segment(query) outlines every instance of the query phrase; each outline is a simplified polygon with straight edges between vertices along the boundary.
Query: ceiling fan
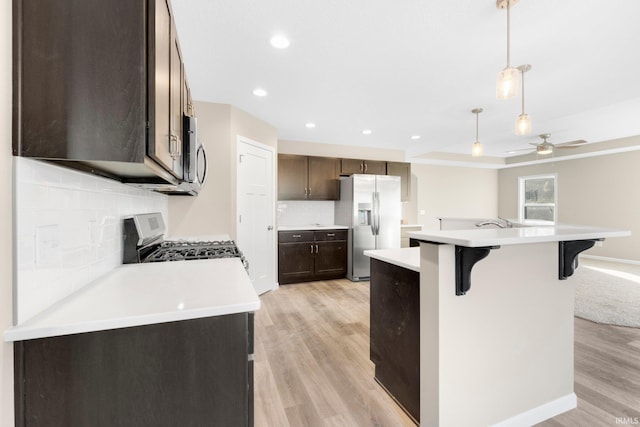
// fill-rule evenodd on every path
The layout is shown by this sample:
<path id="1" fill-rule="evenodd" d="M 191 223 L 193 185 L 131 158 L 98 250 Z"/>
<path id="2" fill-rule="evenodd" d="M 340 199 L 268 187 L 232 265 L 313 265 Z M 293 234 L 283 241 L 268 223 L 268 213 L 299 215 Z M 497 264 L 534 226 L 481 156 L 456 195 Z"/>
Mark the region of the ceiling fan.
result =
<path id="1" fill-rule="evenodd" d="M 556 149 L 564 149 L 577 148 L 588 142 L 584 140 L 578 140 L 557 144 L 552 144 L 546 140 L 552 136 L 548 133 L 537 135 L 544 141 L 540 143 L 528 143 L 531 145 L 535 146 L 535 150 L 537 154 L 543 155 L 550 154 Z M 514 150 L 519 151 L 529 150 L 531 149 L 524 149 L 520 150 Z M 510 151 L 511 154 L 514 151 Z"/>

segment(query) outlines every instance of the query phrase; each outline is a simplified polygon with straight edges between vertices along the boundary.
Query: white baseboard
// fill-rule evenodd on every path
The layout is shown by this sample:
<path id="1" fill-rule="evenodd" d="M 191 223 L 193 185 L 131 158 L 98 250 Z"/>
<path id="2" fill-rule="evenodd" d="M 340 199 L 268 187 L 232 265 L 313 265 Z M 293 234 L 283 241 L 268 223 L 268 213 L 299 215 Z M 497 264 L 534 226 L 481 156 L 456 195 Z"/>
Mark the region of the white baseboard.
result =
<path id="1" fill-rule="evenodd" d="M 553 417 L 568 411 L 577 407 L 577 397 L 574 392 L 567 395 L 527 411 L 493 425 L 493 427 L 528 427 L 549 419 Z"/>
<path id="2" fill-rule="evenodd" d="M 624 259 L 615 258 L 599 256 L 583 254 L 581 254 L 580 257 L 581 258 L 591 259 L 618 263 L 634 265 L 640 265 L 640 261 Z"/>

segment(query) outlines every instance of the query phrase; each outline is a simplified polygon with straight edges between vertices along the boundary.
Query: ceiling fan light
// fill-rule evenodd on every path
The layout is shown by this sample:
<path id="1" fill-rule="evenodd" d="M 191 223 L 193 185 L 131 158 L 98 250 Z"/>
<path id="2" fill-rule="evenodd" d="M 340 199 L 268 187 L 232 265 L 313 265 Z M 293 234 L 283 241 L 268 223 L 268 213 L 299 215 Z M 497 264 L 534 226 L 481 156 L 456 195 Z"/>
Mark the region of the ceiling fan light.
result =
<path id="1" fill-rule="evenodd" d="M 496 91 L 496 99 L 509 99 L 515 97 L 518 91 L 519 69 L 512 67 L 506 67 L 497 74 Z"/>
<path id="2" fill-rule="evenodd" d="M 532 125 L 531 120 L 528 114 L 522 114 L 517 117 L 515 127 L 515 131 L 516 135 L 529 135 L 532 131 Z"/>
<path id="3" fill-rule="evenodd" d="M 553 152 L 553 148 L 554 147 L 541 144 L 536 147 L 536 150 L 537 154 L 543 155 L 550 154 Z"/>
<path id="4" fill-rule="evenodd" d="M 482 144 L 478 141 L 476 141 L 472 146 L 472 157 L 481 157 L 483 154 L 483 148 Z"/>

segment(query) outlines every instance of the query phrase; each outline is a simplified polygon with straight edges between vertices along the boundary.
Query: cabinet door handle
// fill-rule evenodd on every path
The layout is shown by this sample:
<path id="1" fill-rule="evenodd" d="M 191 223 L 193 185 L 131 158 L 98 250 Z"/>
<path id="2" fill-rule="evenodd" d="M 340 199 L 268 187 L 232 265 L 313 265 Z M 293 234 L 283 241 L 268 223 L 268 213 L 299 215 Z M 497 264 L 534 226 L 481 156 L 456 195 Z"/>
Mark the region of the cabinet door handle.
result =
<path id="1" fill-rule="evenodd" d="M 291 236 L 294 238 L 299 238 L 302 236 L 298 234 L 295 234 Z"/>
<path id="2" fill-rule="evenodd" d="M 310 249 L 311 249 L 310 253 L 313 254 L 314 252 L 313 245 L 314 244 L 310 245 Z"/>
<path id="3" fill-rule="evenodd" d="M 364 172 L 366 173 L 368 169 L 368 165 L 365 161 L 364 163 Z"/>
<path id="4" fill-rule="evenodd" d="M 360 171 L 363 172 L 364 172 L 364 162 L 361 162 L 360 167 Z"/>
<path id="5" fill-rule="evenodd" d="M 305 186 L 304 190 L 305 198 L 307 196 L 308 190 Z"/>
<path id="6" fill-rule="evenodd" d="M 308 188 L 308 194 L 307 194 L 309 198 L 311 195 L 311 188 Z"/>
<path id="7" fill-rule="evenodd" d="M 315 247 L 316 251 L 316 254 L 318 254 L 318 246 L 316 243 Z"/>
<path id="8" fill-rule="evenodd" d="M 335 233 L 327 233 L 327 237 L 334 237 L 335 235 Z"/>

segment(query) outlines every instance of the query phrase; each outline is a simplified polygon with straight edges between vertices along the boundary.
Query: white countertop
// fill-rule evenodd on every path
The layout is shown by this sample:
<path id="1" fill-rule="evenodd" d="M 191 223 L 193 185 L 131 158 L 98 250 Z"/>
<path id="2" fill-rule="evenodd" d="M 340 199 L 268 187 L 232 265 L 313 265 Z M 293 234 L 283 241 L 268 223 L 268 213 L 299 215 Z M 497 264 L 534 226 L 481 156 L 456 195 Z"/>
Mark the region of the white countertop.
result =
<path id="1" fill-rule="evenodd" d="M 595 239 L 618 237 L 626 237 L 631 235 L 631 231 L 605 228 L 564 224 L 555 226 L 539 226 L 508 228 L 499 228 L 426 231 L 408 233 L 411 238 L 424 241 L 470 247 L 478 247 L 563 241 Z"/>
<path id="2" fill-rule="evenodd" d="M 403 228 L 423 227 L 423 225 L 421 224 L 401 224 L 400 227 Z"/>
<path id="3" fill-rule="evenodd" d="M 123 265 L 71 295 L 32 319 L 5 331 L 4 341 L 15 341 L 144 325 L 254 311 L 260 309 L 260 301 L 239 258 L 212 259 Z"/>
<path id="4" fill-rule="evenodd" d="M 307 230 L 311 231 L 320 230 L 343 229 L 348 229 L 348 226 L 340 225 L 330 225 L 312 224 L 307 225 L 282 225 L 278 226 L 278 231 L 303 231 Z"/>
<path id="5" fill-rule="evenodd" d="M 378 260 L 399 266 L 413 271 L 420 272 L 420 247 L 412 247 L 410 248 L 380 249 L 378 250 L 365 250 L 364 255 Z"/>

